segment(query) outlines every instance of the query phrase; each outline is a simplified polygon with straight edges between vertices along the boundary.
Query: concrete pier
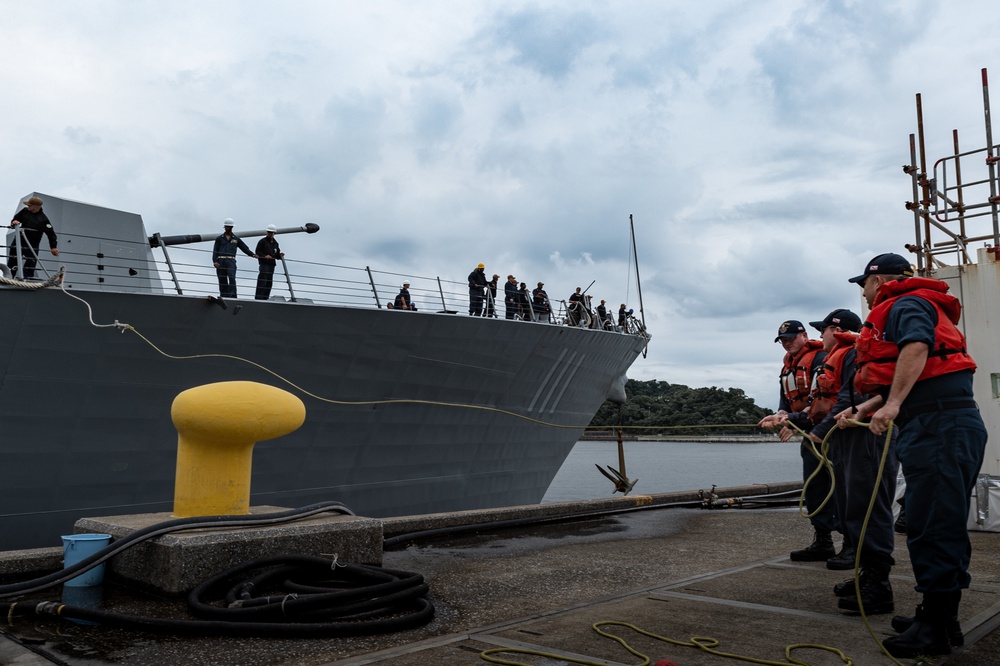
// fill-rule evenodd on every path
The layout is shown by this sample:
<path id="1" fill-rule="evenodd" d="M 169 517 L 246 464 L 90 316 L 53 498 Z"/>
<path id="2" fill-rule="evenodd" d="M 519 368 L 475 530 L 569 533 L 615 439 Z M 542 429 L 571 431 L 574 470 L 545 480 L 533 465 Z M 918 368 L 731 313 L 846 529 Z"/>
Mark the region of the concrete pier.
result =
<path id="1" fill-rule="evenodd" d="M 693 635 L 717 638 L 718 650 L 781 662 L 787 644 L 818 643 L 842 650 L 858 666 L 891 665 L 870 635 L 862 618 L 839 611 L 831 588 L 851 573 L 827 570 L 823 564 L 791 562 L 787 554 L 812 539 L 811 526 L 795 509 L 728 509 L 711 511 L 674 508 L 591 518 L 574 522 L 443 537 L 383 553 L 383 566 L 424 574 L 437 615 L 428 626 L 399 633 L 343 639 L 217 638 L 166 636 L 54 622 L 12 622 L 0 637 L 0 662 L 24 665 L 177 664 L 232 666 L 251 663 L 312 666 L 378 664 L 405 666 L 485 664 L 481 651 L 511 647 L 571 656 L 600 664 L 633 665 L 642 661 L 591 627 L 601 621 L 623 622 L 676 643 L 648 636 L 622 626 L 606 627 L 652 660 L 671 659 L 682 666 L 714 666 L 736 662 L 687 645 Z M 1000 618 L 1000 533 L 973 532 L 972 587 L 966 591 L 960 612 L 967 647 L 933 662 L 950 666 L 981 666 L 997 664 Z M 897 536 L 893 581 L 897 614 L 911 614 L 918 600 L 902 534 Z M 128 595 L 106 584 L 104 603 L 124 612 L 149 612 L 154 599 Z M 811 649 L 796 651 L 793 656 L 815 666 L 844 663 L 836 655 Z M 892 634 L 890 614 L 868 618 L 877 639 Z M 186 616 L 181 602 L 155 600 L 157 612 Z M 499 653 L 499 658 L 541 664 L 536 657 Z M 58 591 L 34 596 L 29 601 L 58 595 Z M 465 522 L 475 522 L 474 512 L 463 512 Z"/>

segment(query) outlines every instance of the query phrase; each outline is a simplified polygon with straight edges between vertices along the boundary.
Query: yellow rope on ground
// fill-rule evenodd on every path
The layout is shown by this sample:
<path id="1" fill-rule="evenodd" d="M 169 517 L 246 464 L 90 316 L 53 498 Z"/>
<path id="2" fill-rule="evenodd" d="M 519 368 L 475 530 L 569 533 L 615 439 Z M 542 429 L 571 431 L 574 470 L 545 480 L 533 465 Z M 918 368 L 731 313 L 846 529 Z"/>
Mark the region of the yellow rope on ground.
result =
<path id="1" fill-rule="evenodd" d="M 808 649 L 820 650 L 837 655 L 845 666 L 852 666 L 854 661 L 837 648 L 818 644 L 792 644 L 785 647 L 785 661 L 778 661 L 741 655 L 716 649 L 721 643 L 713 637 L 695 636 L 686 641 L 672 639 L 640 628 L 630 623 L 618 621 L 600 621 L 591 626 L 599 634 L 615 641 L 633 655 L 644 660 L 636 666 L 647 666 L 652 659 L 631 646 L 624 638 L 603 630 L 607 626 L 618 626 L 630 629 L 641 635 L 679 647 L 695 648 L 715 656 L 770 666 L 809 666 L 808 662 L 799 660 L 792 656 L 794 651 Z M 540 651 L 517 648 L 493 648 L 480 653 L 481 658 L 489 662 L 514 666 L 532 666 L 523 662 L 507 660 L 492 656 L 501 653 L 514 653 L 541 657 L 588 666 L 602 666 L 608 662 L 593 661 Z"/>

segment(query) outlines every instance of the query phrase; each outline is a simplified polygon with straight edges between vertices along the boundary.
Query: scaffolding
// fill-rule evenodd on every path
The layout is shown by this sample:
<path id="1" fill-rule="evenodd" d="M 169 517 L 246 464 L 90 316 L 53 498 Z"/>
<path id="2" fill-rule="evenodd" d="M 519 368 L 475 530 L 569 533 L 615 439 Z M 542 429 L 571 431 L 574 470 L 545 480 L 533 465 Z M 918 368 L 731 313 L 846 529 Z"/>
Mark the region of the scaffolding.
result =
<path id="1" fill-rule="evenodd" d="M 911 177 L 913 201 L 906 201 L 906 208 L 914 214 L 915 243 L 906 245 L 907 249 L 916 254 L 918 272 L 922 274 L 950 264 L 940 257 L 954 253 L 953 264 L 960 266 L 975 263 L 975 252 L 970 253 L 970 243 L 983 242 L 996 261 L 1000 261 L 1000 225 L 997 220 L 1000 203 L 998 172 L 998 146 L 993 144 L 991 123 L 987 69 L 982 68 L 982 81 L 986 147 L 968 151 L 960 150 L 958 130 L 953 130 L 953 154 L 937 160 L 928 176 L 921 95 L 916 93 L 917 135 L 910 134 L 910 164 L 903 166 L 904 172 Z M 985 223 L 988 217 L 993 226 L 988 234 Z M 963 175 L 963 167 L 969 172 Z"/>

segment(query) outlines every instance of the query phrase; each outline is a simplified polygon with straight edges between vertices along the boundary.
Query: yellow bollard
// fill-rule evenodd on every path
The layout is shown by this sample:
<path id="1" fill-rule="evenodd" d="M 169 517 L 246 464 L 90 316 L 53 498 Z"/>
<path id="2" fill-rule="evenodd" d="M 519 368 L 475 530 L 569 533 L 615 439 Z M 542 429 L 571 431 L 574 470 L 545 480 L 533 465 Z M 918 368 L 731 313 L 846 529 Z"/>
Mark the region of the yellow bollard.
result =
<path id="1" fill-rule="evenodd" d="M 305 407 L 300 399 L 284 390 L 255 382 L 233 381 L 200 386 L 181 392 L 172 403 L 171 416 L 178 433 L 178 447 L 173 515 L 177 517 L 249 514 L 249 505 L 253 446 L 256 442 L 275 438 L 296 431 L 305 420 Z"/>

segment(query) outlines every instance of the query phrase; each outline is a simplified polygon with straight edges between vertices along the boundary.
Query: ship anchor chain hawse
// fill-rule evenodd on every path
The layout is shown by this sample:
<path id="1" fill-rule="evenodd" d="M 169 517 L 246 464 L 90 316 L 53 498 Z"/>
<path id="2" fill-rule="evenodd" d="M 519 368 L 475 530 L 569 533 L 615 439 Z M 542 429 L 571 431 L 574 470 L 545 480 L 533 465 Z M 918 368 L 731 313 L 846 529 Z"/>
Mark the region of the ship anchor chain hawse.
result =
<path id="1" fill-rule="evenodd" d="M 624 327 L 571 325 L 565 309 L 523 320 L 467 316 L 468 284 L 435 276 L 407 275 L 417 312 L 386 308 L 398 291 L 401 277 L 386 270 L 279 260 L 269 300 L 252 299 L 258 263 L 248 258 L 238 261 L 236 281 L 245 298 L 220 297 L 208 242 L 219 232 L 179 237 L 147 233 L 141 215 L 33 191 L 21 199 L 38 196 L 58 236 L 59 257 L 38 253 L 35 282 L 0 276 L 0 421 L 4 429 L 4 465 L 0 467 L 0 550 L 52 546 L 83 516 L 169 512 L 178 439 L 169 418 L 171 401 L 184 390 L 224 380 L 290 385 L 307 398 L 307 420 L 298 431 L 255 448 L 251 504 L 294 508 L 334 500 L 372 518 L 538 503 L 570 451 L 606 399 L 623 401 L 626 373 L 651 340 L 643 322 L 631 317 Z M 279 229 L 278 234 L 317 232 L 317 224 Z M 58 386 L 57 400 L 24 400 L 24 396 L 48 396 Z M 246 241 L 266 231 L 237 229 Z M 12 229 L 5 240 L 9 246 L 19 236 Z"/>

